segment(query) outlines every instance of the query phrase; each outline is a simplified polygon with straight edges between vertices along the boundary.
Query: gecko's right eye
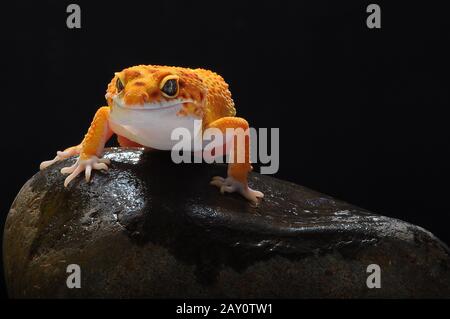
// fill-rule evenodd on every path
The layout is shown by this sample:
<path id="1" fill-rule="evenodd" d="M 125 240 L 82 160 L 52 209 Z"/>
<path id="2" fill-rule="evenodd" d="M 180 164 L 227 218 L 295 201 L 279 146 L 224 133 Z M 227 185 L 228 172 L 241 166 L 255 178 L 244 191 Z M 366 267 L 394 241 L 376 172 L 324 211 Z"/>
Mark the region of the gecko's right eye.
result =
<path id="1" fill-rule="evenodd" d="M 165 97 L 171 98 L 175 98 L 178 94 L 179 89 L 178 84 L 178 76 L 174 75 L 170 75 L 165 78 L 162 81 L 160 85 L 160 89 L 162 93 Z"/>
<path id="2" fill-rule="evenodd" d="M 117 92 L 119 93 L 124 89 L 124 85 L 122 81 L 121 82 L 120 78 L 117 78 L 116 85 Z"/>

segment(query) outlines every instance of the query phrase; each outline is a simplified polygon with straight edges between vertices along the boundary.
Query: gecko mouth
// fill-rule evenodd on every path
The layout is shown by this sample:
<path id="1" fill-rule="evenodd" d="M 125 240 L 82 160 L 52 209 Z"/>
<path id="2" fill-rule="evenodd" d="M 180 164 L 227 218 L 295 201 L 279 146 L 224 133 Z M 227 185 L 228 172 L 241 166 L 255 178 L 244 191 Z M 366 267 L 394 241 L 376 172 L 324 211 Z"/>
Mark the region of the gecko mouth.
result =
<path id="1" fill-rule="evenodd" d="M 195 103 L 193 100 L 189 99 L 175 99 L 168 101 L 155 102 L 149 103 L 130 105 L 126 105 L 123 100 L 122 98 L 115 96 L 117 97 L 113 97 L 113 106 L 114 106 L 125 109 L 140 110 L 158 110 L 170 108 L 175 107 L 180 107 L 185 103 Z"/>

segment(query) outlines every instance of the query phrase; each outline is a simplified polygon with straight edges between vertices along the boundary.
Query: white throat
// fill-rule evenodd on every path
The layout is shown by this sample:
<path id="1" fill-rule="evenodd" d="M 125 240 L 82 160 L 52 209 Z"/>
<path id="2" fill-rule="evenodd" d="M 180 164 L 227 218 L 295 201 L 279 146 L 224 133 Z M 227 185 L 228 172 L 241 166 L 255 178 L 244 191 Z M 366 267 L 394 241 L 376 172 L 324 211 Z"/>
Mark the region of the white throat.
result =
<path id="1" fill-rule="evenodd" d="M 171 140 L 172 131 L 177 128 L 183 128 L 189 130 L 191 136 L 193 141 L 201 132 L 201 127 L 194 125 L 194 121 L 201 118 L 188 115 L 184 116 L 177 115 L 185 102 L 194 102 L 190 100 L 176 99 L 169 101 L 154 103 L 147 103 L 142 106 L 124 106 L 122 99 L 118 97 L 114 97 L 109 121 L 110 126 L 114 133 L 125 137 L 144 146 L 162 150 L 171 150 L 173 146 L 179 142 L 178 140 Z"/>

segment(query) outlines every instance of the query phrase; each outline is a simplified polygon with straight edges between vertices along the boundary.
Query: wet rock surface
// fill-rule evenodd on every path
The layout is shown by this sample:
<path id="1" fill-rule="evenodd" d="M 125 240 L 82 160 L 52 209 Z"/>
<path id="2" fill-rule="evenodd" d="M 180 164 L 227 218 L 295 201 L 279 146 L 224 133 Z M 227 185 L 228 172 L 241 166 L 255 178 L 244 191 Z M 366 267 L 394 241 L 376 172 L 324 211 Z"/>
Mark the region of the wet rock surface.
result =
<path id="1" fill-rule="evenodd" d="M 226 176 L 225 165 L 190 164 L 174 165 L 168 152 L 144 152 L 139 149 L 110 149 L 105 155 L 113 161 L 108 172 L 95 172 L 91 183 L 87 184 L 83 178 L 78 178 L 65 189 L 59 170 L 75 160 L 69 159 L 35 175 L 24 185 L 12 206 L 7 219 L 4 236 L 4 264 L 9 296 L 15 298 L 52 298 L 221 297 L 254 298 L 258 297 L 315 298 L 369 298 L 450 297 L 450 260 L 448 248 L 426 230 L 408 223 L 375 214 L 292 183 L 253 173 L 250 178 L 250 185 L 266 194 L 264 200 L 256 208 L 236 194 L 221 195 L 209 182 L 213 175 Z M 78 264 L 81 269 L 81 289 L 69 289 L 66 285 L 68 264 Z M 369 289 L 366 284 L 369 264 L 378 264 L 381 269 L 381 288 Z"/>

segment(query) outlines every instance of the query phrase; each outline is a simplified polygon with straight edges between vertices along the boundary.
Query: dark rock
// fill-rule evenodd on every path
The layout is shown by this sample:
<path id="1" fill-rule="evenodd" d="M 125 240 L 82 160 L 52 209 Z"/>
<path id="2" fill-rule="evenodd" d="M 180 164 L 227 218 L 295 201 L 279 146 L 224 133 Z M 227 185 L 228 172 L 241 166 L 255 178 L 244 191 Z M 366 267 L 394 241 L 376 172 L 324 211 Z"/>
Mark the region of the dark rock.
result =
<path id="1" fill-rule="evenodd" d="M 448 248 L 426 230 L 402 221 L 381 216 L 294 184 L 258 174 L 251 174 L 250 185 L 266 193 L 263 202 L 255 208 L 238 195 L 222 195 L 208 183 L 213 175 L 226 175 L 226 167 L 222 165 L 173 164 L 167 152 L 144 153 L 138 149 L 110 149 L 107 154 L 112 163 L 108 172 L 95 172 L 91 184 L 86 184 L 83 178 L 78 178 L 65 190 L 59 169 L 72 163 L 71 159 L 38 173 L 25 184 L 13 203 L 7 219 L 4 236 L 4 262 L 9 295 L 14 298 L 29 297 L 126 297 L 309 297 L 380 297 L 384 298 L 423 297 L 450 297 L 450 261 Z M 78 264 L 81 268 L 81 289 L 68 289 L 66 284 L 68 264 Z M 381 268 L 381 289 L 369 289 L 366 285 L 368 264 L 378 264 Z"/>

